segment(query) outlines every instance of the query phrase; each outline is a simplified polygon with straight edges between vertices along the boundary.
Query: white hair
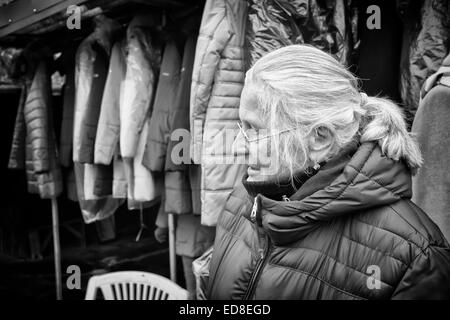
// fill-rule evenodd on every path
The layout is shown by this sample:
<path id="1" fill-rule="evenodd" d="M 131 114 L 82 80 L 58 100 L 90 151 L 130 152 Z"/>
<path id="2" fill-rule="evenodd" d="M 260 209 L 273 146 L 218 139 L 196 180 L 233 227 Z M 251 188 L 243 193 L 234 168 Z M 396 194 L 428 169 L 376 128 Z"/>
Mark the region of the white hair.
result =
<path id="1" fill-rule="evenodd" d="M 402 112 L 398 106 L 388 98 L 368 97 L 360 92 L 357 78 L 332 56 L 316 48 L 305 45 L 290 45 L 274 51 L 259 59 L 247 73 L 246 83 L 256 94 L 262 118 L 268 123 L 268 130 L 272 132 L 294 128 L 299 129 L 274 136 L 274 144 L 280 171 L 289 170 L 292 177 L 295 172 L 312 164 L 313 160 L 309 158 L 307 137 L 316 133 L 317 129 L 325 127 L 334 137 L 333 148 L 336 153 L 355 138 L 362 142 L 377 141 L 383 153 L 388 157 L 396 161 L 403 159 L 413 171 L 420 167 L 422 160 L 419 148 L 407 130 Z"/>

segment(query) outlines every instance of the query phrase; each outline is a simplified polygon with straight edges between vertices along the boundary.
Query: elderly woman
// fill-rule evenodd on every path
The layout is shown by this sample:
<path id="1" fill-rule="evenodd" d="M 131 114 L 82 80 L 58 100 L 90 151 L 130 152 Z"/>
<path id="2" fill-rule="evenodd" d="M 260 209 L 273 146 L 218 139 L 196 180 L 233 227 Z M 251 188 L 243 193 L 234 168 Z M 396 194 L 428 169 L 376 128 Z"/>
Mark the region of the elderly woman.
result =
<path id="1" fill-rule="evenodd" d="M 392 101 L 359 93 L 357 78 L 331 56 L 315 48 L 301 45 L 293 45 L 272 52 L 262 58 L 248 71 L 240 105 L 241 131 L 238 144 L 246 149 L 250 159 L 260 159 L 251 163 L 241 186 L 231 194 L 218 222 L 216 237 L 210 268 L 208 295 L 211 299 L 450 299 L 450 248 L 438 227 L 411 200 L 411 175 L 421 164 L 420 150 L 407 131 L 401 111 Z"/>

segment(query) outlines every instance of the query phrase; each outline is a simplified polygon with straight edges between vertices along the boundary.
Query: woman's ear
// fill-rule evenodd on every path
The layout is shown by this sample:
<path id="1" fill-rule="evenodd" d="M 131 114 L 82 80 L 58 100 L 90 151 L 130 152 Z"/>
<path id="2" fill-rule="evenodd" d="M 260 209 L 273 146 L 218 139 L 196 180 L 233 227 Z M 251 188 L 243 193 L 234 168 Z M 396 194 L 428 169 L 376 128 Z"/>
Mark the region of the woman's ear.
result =
<path id="1" fill-rule="evenodd" d="M 334 143 L 335 136 L 333 132 L 329 128 L 325 126 L 319 126 L 312 131 L 309 138 L 309 145 L 310 159 L 314 162 L 320 162 L 326 159 L 332 151 Z"/>

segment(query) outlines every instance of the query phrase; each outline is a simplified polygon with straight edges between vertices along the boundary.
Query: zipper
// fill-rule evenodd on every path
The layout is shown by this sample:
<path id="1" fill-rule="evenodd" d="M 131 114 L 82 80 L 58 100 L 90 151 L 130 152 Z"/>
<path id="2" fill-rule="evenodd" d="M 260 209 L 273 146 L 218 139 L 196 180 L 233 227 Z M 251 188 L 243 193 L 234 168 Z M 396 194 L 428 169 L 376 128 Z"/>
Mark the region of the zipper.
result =
<path id="1" fill-rule="evenodd" d="M 258 206 L 257 199 L 258 201 L 258 199 L 257 195 L 254 199 L 254 201 L 250 217 L 251 222 L 255 223 L 256 222 L 256 218 Z"/>
<path id="2" fill-rule="evenodd" d="M 266 238 L 267 242 L 267 246 L 264 250 L 260 249 L 261 254 L 258 262 L 254 272 L 253 273 L 248 287 L 245 295 L 244 296 L 243 300 L 248 300 L 252 297 L 254 293 L 255 285 L 259 279 L 261 274 L 261 272 L 266 263 L 267 263 L 270 252 L 270 240 L 267 236 Z"/>
<path id="3" fill-rule="evenodd" d="M 249 283 L 249 285 L 243 298 L 243 300 L 248 300 L 253 295 L 255 286 L 260 276 L 262 269 L 267 262 L 270 251 L 270 239 L 266 234 L 265 236 L 266 244 L 265 248 L 262 248 L 261 243 L 261 237 L 263 236 L 260 231 L 260 227 L 255 223 L 258 209 L 257 197 L 255 197 L 250 217 L 252 222 L 256 225 L 259 246 L 258 250 L 259 254 L 259 259 L 256 266 Z"/>

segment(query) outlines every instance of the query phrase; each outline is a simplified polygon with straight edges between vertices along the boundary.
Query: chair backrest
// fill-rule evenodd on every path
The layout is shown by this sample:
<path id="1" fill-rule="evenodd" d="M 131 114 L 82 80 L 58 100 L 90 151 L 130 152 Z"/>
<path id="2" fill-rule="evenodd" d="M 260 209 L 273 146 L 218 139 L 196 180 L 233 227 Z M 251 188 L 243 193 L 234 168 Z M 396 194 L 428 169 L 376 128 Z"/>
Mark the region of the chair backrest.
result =
<path id="1" fill-rule="evenodd" d="M 105 300 L 187 300 L 188 296 L 188 292 L 175 283 L 168 279 L 159 275 L 147 272 L 131 271 L 123 271 L 119 272 L 108 273 L 103 275 L 93 276 L 89 279 L 85 300 L 95 300 L 97 289 L 101 290 Z"/>

